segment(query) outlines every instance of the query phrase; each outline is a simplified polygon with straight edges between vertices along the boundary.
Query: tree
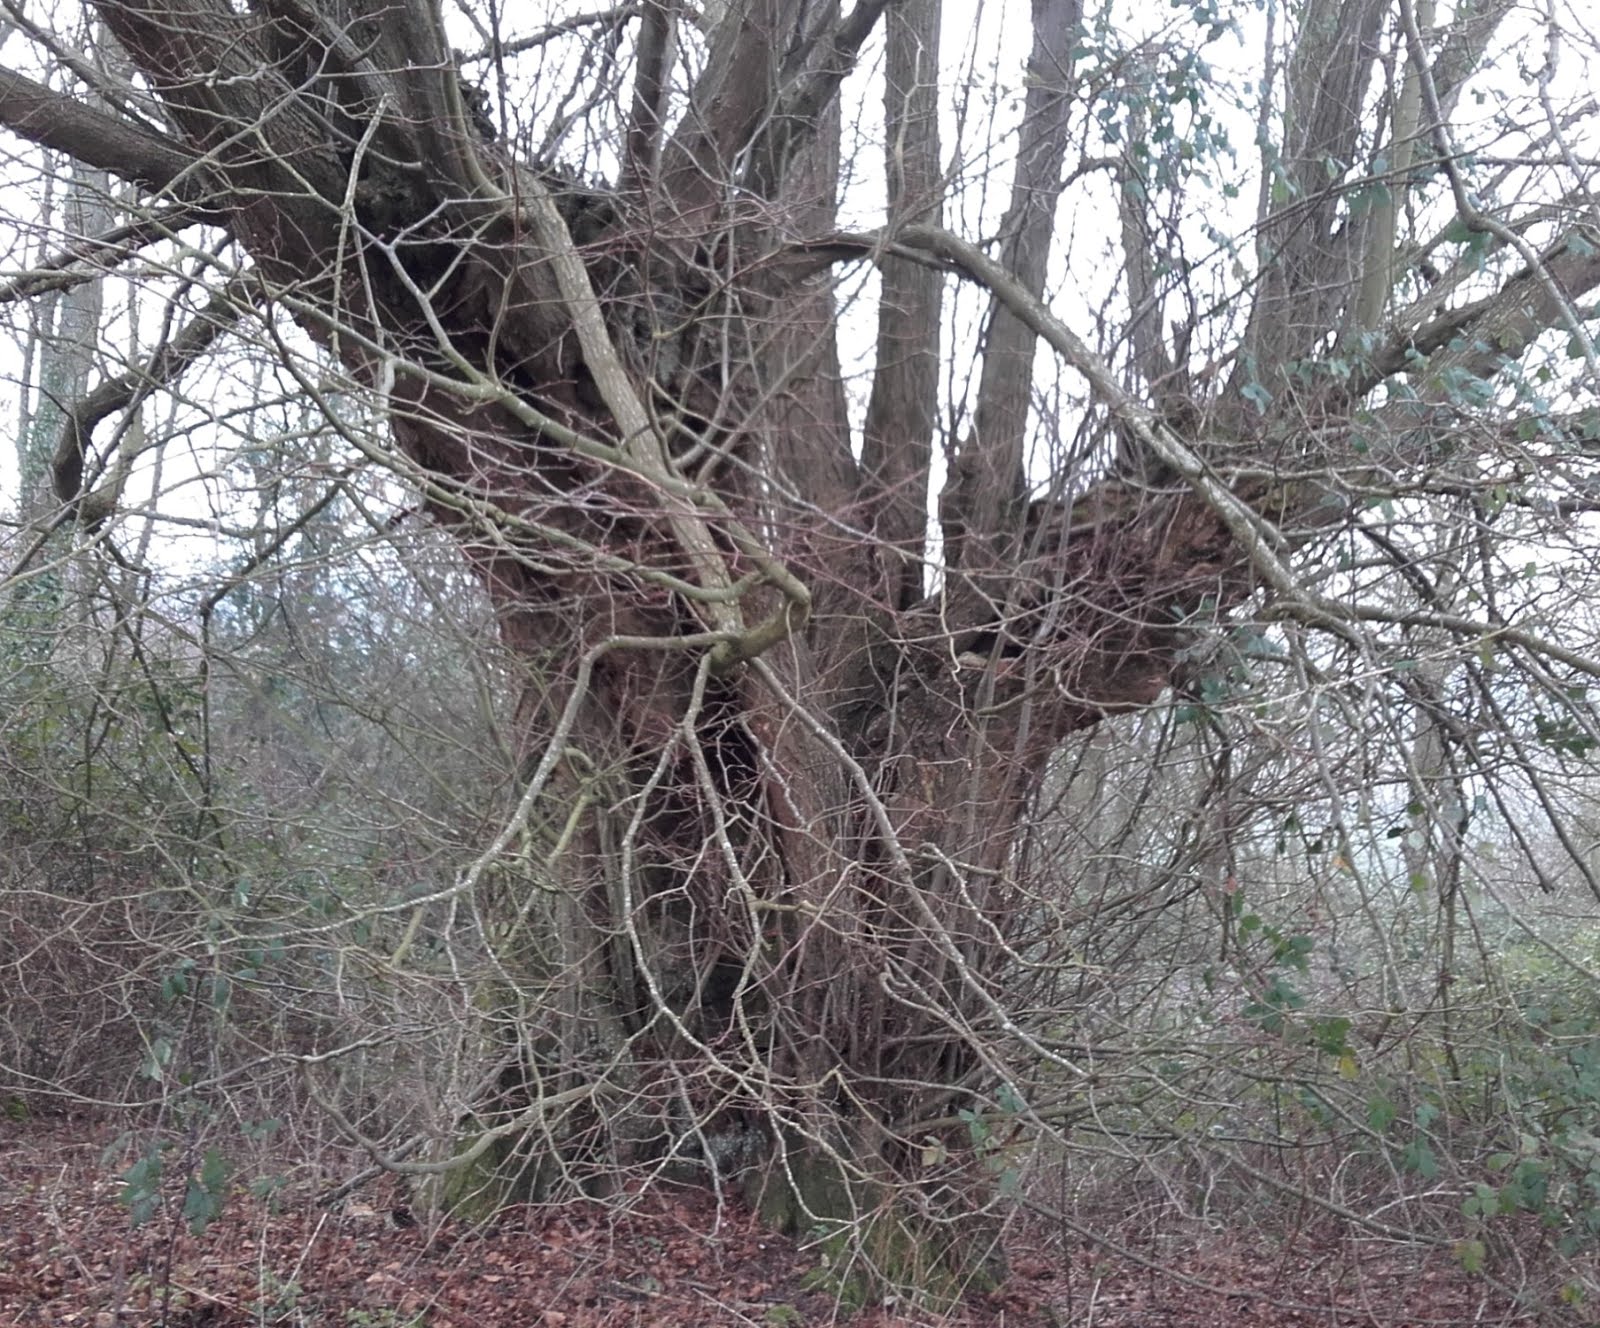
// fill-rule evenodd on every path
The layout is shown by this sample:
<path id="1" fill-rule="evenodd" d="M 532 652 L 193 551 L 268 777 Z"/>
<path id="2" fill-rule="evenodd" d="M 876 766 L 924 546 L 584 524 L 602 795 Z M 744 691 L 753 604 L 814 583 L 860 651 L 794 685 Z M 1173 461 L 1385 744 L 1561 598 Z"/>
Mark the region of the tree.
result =
<path id="1" fill-rule="evenodd" d="M 1512 28 L 1504 0 L 1460 4 L 1447 22 L 1415 0 L 1307 0 L 1269 18 L 1258 82 L 1260 195 L 1250 246 L 1199 213 L 1239 192 L 1206 174 L 1230 158 L 1218 87 L 1193 48 L 1229 36 L 1220 11 L 1197 5 L 1141 40 L 1117 8 L 1036 0 L 1006 207 L 992 234 L 952 220 L 969 187 L 941 153 L 941 5 L 932 0 L 733 0 L 692 10 L 659 0 L 588 15 L 464 6 L 482 49 L 458 56 L 433 0 L 92 0 L 134 78 L 33 33 L 99 108 L 12 71 L 0 75 L 0 121 L 21 138 L 121 178 L 143 199 L 126 225 L 75 244 L 46 265 L 77 280 L 148 250 L 187 268 L 165 339 L 80 398 L 55 447 L 56 524 L 102 540 L 117 520 L 139 444 L 96 445 L 96 427 L 176 382 L 231 333 L 254 336 L 362 463 L 390 471 L 457 540 L 521 663 L 522 787 L 504 828 L 440 896 L 482 909 L 505 1054 L 453 1157 L 418 1166 L 481 1184 L 480 1162 L 520 1159 L 535 1190 L 684 1149 L 735 1122 L 764 1144 L 769 1212 L 800 1227 L 874 1212 L 923 1236 L 985 1208 L 988 1141 L 1046 1118 L 1018 1087 L 1040 1068 L 1071 1077 L 1029 837 L 1064 741 L 1168 698 L 1203 707 L 1238 630 L 1285 633 L 1399 669 L 1384 630 L 1430 632 L 1443 659 L 1492 649 L 1563 702 L 1562 724 L 1594 726 L 1571 682 L 1597 673 L 1591 655 L 1522 615 L 1501 566 L 1539 512 L 1590 510 L 1593 410 L 1554 407 L 1568 386 L 1596 382 L 1592 307 L 1600 250 L 1582 163 L 1590 121 L 1562 106 L 1554 54 L 1535 100 L 1480 123 L 1461 111 L 1498 42 L 1556 51 L 1559 26 Z M 841 87 L 880 49 L 885 192 L 876 229 L 840 227 Z M 1082 336 L 1057 221 L 1080 192 L 1112 201 L 1122 248 L 1098 349 Z M 865 265 L 876 273 L 876 345 L 859 429 L 841 368 L 839 281 Z M 946 320 L 954 279 L 985 302 L 978 363 L 950 419 L 939 402 L 958 350 Z M 1481 577 L 1443 577 L 1419 539 L 1453 511 L 1482 537 Z M 522 121 L 516 98 L 548 51 L 572 54 L 571 86 L 557 108 Z M 1442 779 L 1473 742 L 1440 718 L 1417 778 Z M 1424 668 L 1397 683 L 1421 713 L 1443 716 L 1443 672 Z M 952 1267 L 974 1268 L 984 1249 L 949 1236 Z M 386 434 L 353 424 L 346 397 L 379 412 Z M 1381 504 L 1404 506 L 1396 531 L 1365 520 Z"/>

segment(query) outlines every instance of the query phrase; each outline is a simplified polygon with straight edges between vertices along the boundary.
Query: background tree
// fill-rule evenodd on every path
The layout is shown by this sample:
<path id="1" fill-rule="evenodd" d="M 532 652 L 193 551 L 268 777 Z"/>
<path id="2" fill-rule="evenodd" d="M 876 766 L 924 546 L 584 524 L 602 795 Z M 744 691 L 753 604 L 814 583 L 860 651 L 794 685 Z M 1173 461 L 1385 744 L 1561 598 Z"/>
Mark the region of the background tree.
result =
<path id="1" fill-rule="evenodd" d="M 324 447 L 301 471 L 383 540 L 421 515 L 455 538 L 508 648 L 516 788 L 496 829 L 473 828 L 454 874 L 403 902 L 330 896 L 320 907 L 389 923 L 383 980 L 447 978 L 479 1020 L 452 1052 L 463 1087 L 432 1122 L 433 1153 L 385 1161 L 430 1177 L 457 1207 L 697 1158 L 720 1176 L 713 1138 L 734 1138 L 771 1216 L 798 1226 L 849 1221 L 884 1265 L 926 1246 L 963 1273 L 984 1265 L 1018 1141 L 1053 1137 L 1096 1102 L 1095 1031 L 1073 1013 L 1120 956 L 1082 960 L 1077 928 L 1115 915 L 1131 870 L 1141 911 L 1208 899 L 1258 1031 L 1287 1038 L 1309 998 L 1289 980 L 1317 940 L 1236 903 L 1264 842 L 1304 834 L 1296 862 L 1328 854 L 1367 891 L 1396 880 L 1436 904 L 1437 999 L 1453 1000 L 1472 818 L 1539 806 L 1560 838 L 1552 768 L 1593 745 L 1591 622 L 1571 606 L 1593 500 L 1593 302 L 1600 273 L 1587 112 L 1558 101 L 1578 60 L 1559 13 L 1512 22 L 1510 4 L 1308 3 L 1268 15 L 1254 86 L 1260 201 L 1240 228 L 1215 220 L 1238 194 L 1225 88 L 1195 51 L 1233 38 L 1221 13 L 1193 6 L 1148 34 L 1117 8 L 1034 0 L 1017 132 L 940 149 L 953 84 L 933 0 L 747 0 L 691 11 L 654 1 L 596 15 L 465 6 L 460 37 L 430 1 L 94 0 L 131 75 L 28 30 L 102 105 L 65 98 L 19 72 L 0 75 L 0 123 L 141 193 L 135 222 L 34 267 L 85 278 L 116 259 L 166 298 L 162 337 L 78 398 L 51 462 L 59 509 L 18 557 L 22 574 L 65 526 L 112 557 L 136 508 L 146 400 L 164 389 L 220 401 L 198 361 L 236 344 L 268 359 L 273 394 L 297 395 Z M 848 188 L 841 89 L 870 55 L 883 95 L 881 198 Z M 260 518 L 235 587 L 318 532 L 310 492 L 288 520 Z M 874 269 L 876 338 L 861 397 L 842 282 Z M 1075 207 L 1114 217 L 1114 278 L 1092 271 L 1061 225 Z M 1354 1064 L 1351 1020 L 1329 1014 L 1297 1048 Z M 1133 793 L 1084 783 L 1115 751 L 1138 762 Z M 199 773 L 211 852 L 227 853 L 226 819 Z M 1132 1071 L 1159 1098 L 1179 1087 L 1135 1056 Z M 1531 91 L 1495 84 L 1516 59 L 1538 74 Z M 842 205 L 881 213 L 870 230 L 841 225 Z M 199 605 L 207 661 L 221 597 Z"/>

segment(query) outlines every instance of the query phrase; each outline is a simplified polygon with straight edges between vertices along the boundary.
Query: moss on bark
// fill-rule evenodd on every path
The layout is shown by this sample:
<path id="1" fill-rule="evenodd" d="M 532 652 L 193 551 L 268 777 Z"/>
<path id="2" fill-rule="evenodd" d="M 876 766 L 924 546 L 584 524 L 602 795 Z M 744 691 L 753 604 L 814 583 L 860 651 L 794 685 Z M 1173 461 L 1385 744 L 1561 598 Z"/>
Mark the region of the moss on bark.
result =
<path id="1" fill-rule="evenodd" d="M 745 1195 L 769 1226 L 811 1241 L 820 1263 L 808 1279 L 812 1288 L 834 1295 L 844 1309 L 862 1308 L 891 1293 L 913 1299 L 928 1309 L 941 1312 L 951 1309 L 966 1293 L 994 1291 L 1006 1277 L 1005 1264 L 994 1225 L 971 1217 L 952 1223 L 941 1223 L 920 1210 L 905 1182 L 886 1174 L 877 1180 L 863 1174 L 859 1161 L 842 1150 L 785 1142 L 766 1167 L 746 1174 Z"/>

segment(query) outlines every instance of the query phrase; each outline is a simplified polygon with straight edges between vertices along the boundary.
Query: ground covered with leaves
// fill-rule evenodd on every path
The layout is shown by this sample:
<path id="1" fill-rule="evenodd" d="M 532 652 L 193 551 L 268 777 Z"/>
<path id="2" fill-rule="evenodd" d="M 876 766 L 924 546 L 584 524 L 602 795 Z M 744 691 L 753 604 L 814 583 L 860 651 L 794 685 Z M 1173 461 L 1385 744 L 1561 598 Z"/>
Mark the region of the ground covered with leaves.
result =
<path id="1" fill-rule="evenodd" d="M 819 1249 L 765 1230 L 730 1194 L 722 1203 L 709 1189 L 658 1186 L 617 1200 L 509 1211 L 490 1226 L 419 1222 L 395 1183 L 381 1178 L 330 1205 L 333 1177 L 292 1168 L 279 1177 L 231 1176 L 225 1201 L 211 1209 L 187 1179 L 203 1172 L 203 1152 L 188 1163 L 177 1143 L 159 1185 L 147 1188 L 145 1221 L 133 1224 L 126 1176 L 139 1155 L 137 1141 L 96 1122 L 0 1121 L 0 1325 L 89 1325 L 93 1328 L 299 1328 L 316 1324 L 346 1328 L 599 1328 L 604 1325 L 752 1325 L 786 1328 L 847 1322 L 859 1328 L 1044 1328 L 1070 1324 L 1114 1328 L 1265 1328 L 1278 1325 L 1548 1324 L 1558 1321 L 1518 1305 L 1486 1279 L 1469 1276 L 1446 1250 L 1260 1230 L 1175 1234 L 1139 1247 L 1132 1232 L 1093 1241 L 1063 1230 L 1018 1230 L 1011 1239 L 1013 1277 L 1002 1291 L 938 1313 L 895 1302 L 850 1307 L 828 1289 L 840 1283 Z"/>

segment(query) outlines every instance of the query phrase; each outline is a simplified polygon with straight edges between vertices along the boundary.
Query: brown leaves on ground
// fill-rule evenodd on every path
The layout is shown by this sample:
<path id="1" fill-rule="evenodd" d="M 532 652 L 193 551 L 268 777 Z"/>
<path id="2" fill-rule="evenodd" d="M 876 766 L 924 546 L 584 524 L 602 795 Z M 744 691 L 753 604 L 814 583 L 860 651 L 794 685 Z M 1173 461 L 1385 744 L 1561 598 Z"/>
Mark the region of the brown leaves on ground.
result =
<path id="1" fill-rule="evenodd" d="M 0 1124 L 0 1324 L 98 1328 L 298 1328 L 608 1328 L 612 1326 L 804 1328 L 847 1322 L 858 1328 L 1050 1328 L 1063 1324 L 1114 1328 L 1263 1328 L 1372 1325 L 1525 1324 L 1550 1321 L 1515 1312 L 1443 1254 L 1346 1240 L 1270 1252 L 1266 1240 L 1216 1237 L 1158 1248 L 1067 1246 L 1042 1236 L 1013 1238 L 1013 1276 L 1003 1290 L 937 1316 L 888 1303 L 850 1313 L 816 1285 L 821 1253 L 766 1229 L 730 1196 L 721 1207 L 710 1190 L 659 1187 L 615 1201 L 515 1210 L 488 1227 L 417 1224 L 392 1183 L 379 1181 L 332 1210 L 317 1207 L 313 1184 L 293 1178 L 272 1203 L 240 1191 L 202 1235 L 192 1235 L 181 1217 L 179 1193 L 137 1230 L 119 1199 L 121 1162 L 101 1158 L 115 1133 L 104 1126 L 60 1121 Z"/>

